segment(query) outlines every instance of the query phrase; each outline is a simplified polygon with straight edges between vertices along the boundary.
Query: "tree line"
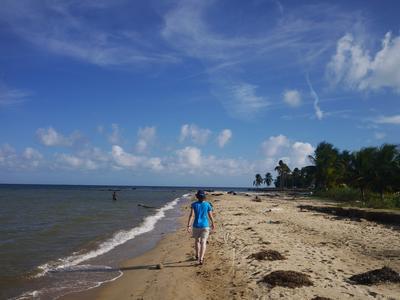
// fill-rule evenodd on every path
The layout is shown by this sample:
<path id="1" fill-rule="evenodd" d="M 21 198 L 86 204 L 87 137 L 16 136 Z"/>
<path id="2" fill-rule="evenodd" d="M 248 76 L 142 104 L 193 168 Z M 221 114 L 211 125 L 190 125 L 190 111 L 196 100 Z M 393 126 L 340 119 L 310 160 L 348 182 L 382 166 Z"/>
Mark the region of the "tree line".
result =
<path id="1" fill-rule="evenodd" d="M 383 201 L 386 192 L 396 192 L 400 191 L 400 145 L 384 144 L 379 147 L 368 147 L 352 152 L 346 150 L 341 151 L 328 142 L 321 142 L 315 150 L 314 154 L 309 156 L 311 164 L 300 169 L 298 168 L 291 169 L 281 159 L 275 169 L 277 173 L 277 177 L 273 180 L 271 173 L 266 173 L 264 179 L 260 174 L 256 174 L 253 184 L 258 187 L 264 183 L 269 187 L 274 181 L 275 186 L 281 188 L 311 188 L 319 190 L 328 190 L 332 188 L 345 186 L 357 189 L 360 191 L 362 201 L 364 201 L 366 192 L 371 192 L 378 193 Z"/>

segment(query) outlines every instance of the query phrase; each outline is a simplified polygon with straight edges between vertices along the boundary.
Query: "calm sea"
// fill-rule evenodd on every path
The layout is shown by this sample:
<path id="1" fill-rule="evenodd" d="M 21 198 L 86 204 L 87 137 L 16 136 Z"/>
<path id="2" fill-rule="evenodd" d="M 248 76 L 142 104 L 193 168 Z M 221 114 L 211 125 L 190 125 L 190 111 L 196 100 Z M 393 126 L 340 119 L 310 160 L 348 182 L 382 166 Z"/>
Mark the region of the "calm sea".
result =
<path id="1" fill-rule="evenodd" d="M 118 267 L 122 261 L 151 249 L 164 233 L 174 230 L 177 225 L 177 217 L 181 214 L 179 206 L 187 202 L 193 189 L 186 188 L 82 186 L 24 185 L 0 185 L 0 299 L 53 299 L 74 291 L 83 290 L 97 286 L 103 282 L 114 280 L 122 274 Z M 112 200 L 112 192 L 116 190 L 117 200 Z"/>

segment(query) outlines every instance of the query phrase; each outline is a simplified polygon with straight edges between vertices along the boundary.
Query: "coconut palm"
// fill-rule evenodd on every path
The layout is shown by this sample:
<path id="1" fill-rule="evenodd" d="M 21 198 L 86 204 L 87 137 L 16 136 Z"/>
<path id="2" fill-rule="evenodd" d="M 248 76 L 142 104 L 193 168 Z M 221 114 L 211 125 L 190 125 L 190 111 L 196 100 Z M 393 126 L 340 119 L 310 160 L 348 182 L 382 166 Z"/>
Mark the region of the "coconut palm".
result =
<path id="1" fill-rule="evenodd" d="M 264 182 L 268 187 L 272 184 L 273 178 L 271 173 L 269 172 L 268 171 L 265 175 Z"/>
<path id="2" fill-rule="evenodd" d="M 279 175 L 279 181 L 281 189 L 283 190 L 285 186 L 285 180 L 288 174 L 290 174 L 290 168 L 281 160 L 280 160 L 275 168 L 275 170 Z"/>
<path id="3" fill-rule="evenodd" d="M 253 186 L 256 186 L 258 188 L 263 182 L 264 181 L 261 175 L 260 174 L 256 174 L 255 176 L 255 180 L 253 182 Z"/>

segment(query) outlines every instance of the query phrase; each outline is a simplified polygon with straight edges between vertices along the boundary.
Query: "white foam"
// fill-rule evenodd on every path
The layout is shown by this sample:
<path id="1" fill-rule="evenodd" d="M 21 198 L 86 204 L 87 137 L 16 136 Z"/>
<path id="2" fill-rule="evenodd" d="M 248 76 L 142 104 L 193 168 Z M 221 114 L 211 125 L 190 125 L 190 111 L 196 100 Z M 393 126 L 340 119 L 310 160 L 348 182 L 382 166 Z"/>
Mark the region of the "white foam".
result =
<path id="1" fill-rule="evenodd" d="M 67 257 L 59 259 L 55 262 L 42 264 L 38 268 L 42 270 L 36 277 L 40 277 L 51 271 L 61 271 L 98 256 L 106 253 L 118 246 L 140 235 L 153 230 L 157 222 L 165 216 L 165 212 L 173 208 L 178 203 L 180 199 L 189 197 L 192 194 L 185 194 L 181 197 L 177 198 L 158 209 L 154 215 L 147 216 L 140 225 L 131 229 L 117 232 L 114 236 L 102 243 L 95 249 L 84 254 L 75 253 Z"/>

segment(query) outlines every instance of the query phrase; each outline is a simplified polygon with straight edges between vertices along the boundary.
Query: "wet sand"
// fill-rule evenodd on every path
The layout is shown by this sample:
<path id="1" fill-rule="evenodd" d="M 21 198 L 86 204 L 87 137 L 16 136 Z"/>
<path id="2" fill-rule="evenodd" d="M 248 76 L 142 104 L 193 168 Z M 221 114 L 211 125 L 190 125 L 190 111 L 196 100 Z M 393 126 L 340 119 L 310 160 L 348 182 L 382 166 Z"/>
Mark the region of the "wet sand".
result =
<path id="1" fill-rule="evenodd" d="M 215 208 L 216 230 L 210 237 L 204 265 L 199 267 L 193 259 L 192 241 L 185 229 L 187 215 L 182 218 L 182 229 L 168 235 L 152 250 L 141 256 L 125 262 L 121 267 L 125 275 L 113 282 L 107 283 L 98 288 L 84 292 L 72 294 L 61 299 L 312 299 L 317 296 L 333 299 L 400 299 L 400 283 L 386 283 L 368 286 L 351 284 L 348 280 L 350 276 L 386 266 L 400 272 L 400 232 L 399 228 L 363 220 L 357 221 L 309 211 L 302 211 L 296 206 L 301 205 L 315 204 L 315 201 L 281 195 L 276 197 L 260 196 L 261 202 L 252 201 L 255 195 L 225 195 L 219 196 L 209 196 Z M 262 281 L 264 276 L 278 270 L 295 271 L 307 275 L 312 285 L 295 288 L 277 286 L 272 287 Z M 259 260 L 251 255 L 262 250 L 274 250 L 286 258 L 282 260 Z M 182 208 L 189 214 L 189 203 Z"/>

